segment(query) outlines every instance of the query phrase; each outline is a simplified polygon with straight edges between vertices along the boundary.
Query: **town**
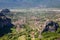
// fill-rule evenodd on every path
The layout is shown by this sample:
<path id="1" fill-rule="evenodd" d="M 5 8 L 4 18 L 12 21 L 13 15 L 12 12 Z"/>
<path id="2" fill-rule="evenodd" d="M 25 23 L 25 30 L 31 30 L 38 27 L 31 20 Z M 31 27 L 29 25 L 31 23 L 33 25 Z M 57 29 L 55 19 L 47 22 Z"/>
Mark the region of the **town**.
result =
<path id="1" fill-rule="evenodd" d="M 36 39 L 36 40 L 44 40 L 44 37 L 43 36 L 44 34 L 43 33 L 48 32 L 48 33 L 51 32 L 53 34 L 54 32 L 56 35 L 54 38 L 51 38 L 51 40 L 53 40 L 54 39 L 55 40 L 56 37 L 57 37 L 57 40 L 60 39 L 60 36 L 57 36 L 57 34 L 60 35 L 59 33 L 60 33 L 60 30 L 58 30 L 60 28 L 59 26 L 60 26 L 60 11 L 57 11 L 55 10 L 55 11 L 51 11 L 50 9 L 49 11 L 45 11 L 43 10 L 41 11 L 41 10 L 38 10 L 38 11 L 36 10 L 35 11 L 31 9 L 28 9 L 28 10 L 32 10 L 32 11 L 27 11 L 26 9 L 25 12 L 23 11 L 23 12 L 21 12 L 22 10 L 19 11 L 12 11 L 8 9 L 3 9 L 0 11 L 0 25 L 1 27 L 0 27 L 0 30 L 1 32 L 0 32 L 0 36 L 3 38 L 2 36 L 4 36 L 6 33 L 7 35 L 13 35 L 11 36 L 12 37 L 11 40 L 15 40 L 14 38 L 16 38 L 16 40 L 35 40 Z M 49 38 L 47 38 L 46 40 L 49 40 Z M 7 38 L 6 39 L 4 38 L 4 40 L 6 40 Z M 49 35 L 50 37 L 51 35 Z M 48 34 L 45 34 L 48 35 Z M 21 39 L 24 38 L 24 39 Z M 5 32 L 5 31 L 7 31 Z M 57 33 L 56 32 L 57 31 Z M 15 37 L 13 38 L 13 37 Z M 42 34 L 43 34 L 43 35 Z M 54 35 L 53 35 L 54 36 Z M 45 38 L 46 38 L 46 37 Z M 9 40 L 9 39 L 8 40 Z"/>

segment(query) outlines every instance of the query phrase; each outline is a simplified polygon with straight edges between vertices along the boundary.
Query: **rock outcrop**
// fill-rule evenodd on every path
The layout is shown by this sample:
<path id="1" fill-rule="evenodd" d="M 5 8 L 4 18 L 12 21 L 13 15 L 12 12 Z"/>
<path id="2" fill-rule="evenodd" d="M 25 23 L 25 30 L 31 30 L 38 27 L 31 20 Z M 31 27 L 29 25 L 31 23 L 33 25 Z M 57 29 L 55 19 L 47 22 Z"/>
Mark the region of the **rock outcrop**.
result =
<path id="1" fill-rule="evenodd" d="M 50 21 L 46 22 L 46 25 L 44 30 L 42 31 L 44 32 L 48 31 L 53 32 L 57 31 L 58 27 L 59 27 L 58 23 L 57 23 L 53 21 Z"/>
<path id="2" fill-rule="evenodd" d="M 11 22 L 11 19 L 5 16 L 4 13 L 9 13 L 4 11 L 2 12 L 0 12 L 0 36 L 2 36 L 7 33 L 11 32 L 11 29 L 13 25 Z"/>

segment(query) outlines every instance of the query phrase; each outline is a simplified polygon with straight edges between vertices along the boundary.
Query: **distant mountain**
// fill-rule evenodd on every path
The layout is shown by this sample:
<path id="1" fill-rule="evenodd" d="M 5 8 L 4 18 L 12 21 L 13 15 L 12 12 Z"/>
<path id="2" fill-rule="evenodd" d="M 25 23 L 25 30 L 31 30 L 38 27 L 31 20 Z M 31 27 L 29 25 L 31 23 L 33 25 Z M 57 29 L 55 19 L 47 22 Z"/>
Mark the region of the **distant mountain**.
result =
<path id="1" fill-rule="evenodd" d="M 60 8 L 60 0 L 0 0 L 0 9 L 3 8 L 31 8 L 35 7 L 44 8 Z"/>

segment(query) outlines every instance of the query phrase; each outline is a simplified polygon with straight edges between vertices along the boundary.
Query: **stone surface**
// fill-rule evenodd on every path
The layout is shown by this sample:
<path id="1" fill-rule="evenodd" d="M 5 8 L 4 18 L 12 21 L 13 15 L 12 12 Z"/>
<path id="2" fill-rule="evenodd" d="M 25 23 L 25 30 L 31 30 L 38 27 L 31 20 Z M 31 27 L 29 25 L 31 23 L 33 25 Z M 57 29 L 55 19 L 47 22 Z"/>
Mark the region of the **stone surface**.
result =
<path id="1" fill-rule="evenodd" d="M 43 29 L 44 33 L 46 31 L 54 32 L 57 31 L 58 27 L 59 27 L 58 23 L 57 23 L 53 21 L 50 21 L 46 22 L 46 25 L 44 31 Z"/>
<path id="2" fill-rule="evenodd" d="M 7 33 L 11 32 L 11 29 L 13 25 L 11 22 L 11 19 L 5 16 L 4 14 L 5 10 L 4 12 L 0 12 L 0 36 L 1 36 Z M 7 11 L 6 13 L 8 13 Z"/>

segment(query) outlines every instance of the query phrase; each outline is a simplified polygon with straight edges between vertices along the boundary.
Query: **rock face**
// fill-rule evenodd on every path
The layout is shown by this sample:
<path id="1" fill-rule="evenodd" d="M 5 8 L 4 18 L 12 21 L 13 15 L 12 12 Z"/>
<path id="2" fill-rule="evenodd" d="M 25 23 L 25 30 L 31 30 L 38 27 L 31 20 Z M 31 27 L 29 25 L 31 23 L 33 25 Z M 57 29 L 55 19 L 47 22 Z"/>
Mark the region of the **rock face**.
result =
<path id="1" fill-rule="evenodd" d="M 53 32 L 57 31 L 58 27 L 59 27 L 58 23 L 57 23 L 53 21 L 48 21 L 50 22 L 47 22 L 44 30 L 42 31 L 44 32 L 48 31 Z"/>
<path id="2" fill-rule="evenodd" d="M 6 15 L 11 11 L 8 9 L 4 9 L 0 12 L 3 13 L 5 15 Z"/>
<path id="3" fill-rule="evenodd" d="M 5 11 L 0 13 L 0 36 L 2 36 L 7 33 L 11 32 L 10 28 L 11 29 L 13 25 L 11 22 L 11 19 L 5 16 L 4 13 Z M 6 12 L 6 13 L 7 13 L 8 12 Z"/>

